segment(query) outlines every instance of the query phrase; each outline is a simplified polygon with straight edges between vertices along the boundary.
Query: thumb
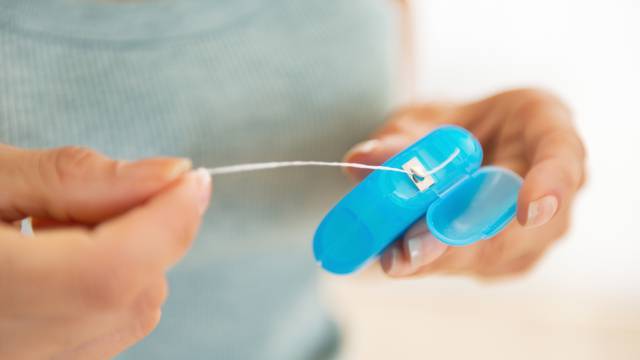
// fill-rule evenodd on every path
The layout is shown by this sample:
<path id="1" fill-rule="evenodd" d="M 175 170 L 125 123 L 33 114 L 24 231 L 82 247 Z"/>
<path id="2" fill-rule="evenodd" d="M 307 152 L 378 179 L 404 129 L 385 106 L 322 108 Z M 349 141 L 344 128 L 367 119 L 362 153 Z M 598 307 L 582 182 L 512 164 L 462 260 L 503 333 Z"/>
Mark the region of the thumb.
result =
<path id="1" fill-rule="evenodd" d="M 433 130 L 439 123 L 435 120 L 436 114 L 450 109 L 446 107 L 428 108 L 431 110 L 409 107 L 393 116 L 377 131 L 370 140 L 357 144 L 348 151 L 344 158 L 344 162 L 351 162 L 362 163 L 372 165 L 379 165 L 406 148 L 426 134 Z M 370 170 L 353 168 L 348 168 L 344 170 L 349 175 L 357 180 L 361 180 L 369 174 Z"/>
<path id="2" fill-rule="evenodd" d="M 392 135 L 387 135 L 379 136 L 355 145 L 348 151 L 344 158 L 345 162 L 359 163 L 371 165 L 378 165 L 383 163 L 390 158 L 401 151 L 412 143 L 412 139 L 401 134 L 396 134 Z M 361 180 L 369 174 L 372 170 L 356 168 L 345 168 L 345 172 L 354 179 Z"/>
<path id="3" fill-rule="evenodd" d="M 205 169 L 200 169 L 189 172 L 143 205 L 132 209 L 121 215 L 99 225 L 95 231 L 96 241 L 104 245 L 100 253 L 107 254 L 112 250 L 114 258 L 119 254 L 125 254 L 143 269 L 158 265 L 163 269 L 173 264 L 186 253 L 196 234 L 202 220 L 202 216 L 209 204 L 211 191 L 211 177 Z"/>
<path id="4" fill-rule="evenodd" d="M 0 178 L 0 188 L 4 190 L 0 195 L 0 219 L 6 221 L 18 220 L 28 216 L 50 219 L 63 222 L 96 223 L 120 213 L 144 201 L 191 168 L 190 160 L 173 158 L 151 158 L 135 162 L 119 161 L 110 159 L 92 150 L 78 147 L 65 147 L 47 150 L 26 150 L 0 144 L 0 167 L 2 171 Z"/>

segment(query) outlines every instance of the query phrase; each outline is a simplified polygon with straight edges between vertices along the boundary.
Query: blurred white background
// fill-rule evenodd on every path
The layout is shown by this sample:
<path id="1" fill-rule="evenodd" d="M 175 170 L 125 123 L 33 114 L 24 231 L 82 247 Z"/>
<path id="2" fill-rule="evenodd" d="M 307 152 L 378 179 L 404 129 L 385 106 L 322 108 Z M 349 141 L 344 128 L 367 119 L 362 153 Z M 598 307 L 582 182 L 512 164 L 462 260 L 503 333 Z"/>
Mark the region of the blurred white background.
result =
<path id="1" fill-rule="evenodd" d="M 577 203 L 571 232 L 529 276 L 519 280 L 487 285 L 460 278 L 432 278 L 416 281 L 379 282 L 338 279 L 330 282 L 347 326 L 346 358 L 359 359 L 640 359 L 640 0 L 588 1 L 528 0 L 414 0 L 418 73 L 418 89 L 423 99 L 474 99 L 511 87 L 534 86 L 548 88 L 570 103 L 589 152 L 589 180 Z"/>

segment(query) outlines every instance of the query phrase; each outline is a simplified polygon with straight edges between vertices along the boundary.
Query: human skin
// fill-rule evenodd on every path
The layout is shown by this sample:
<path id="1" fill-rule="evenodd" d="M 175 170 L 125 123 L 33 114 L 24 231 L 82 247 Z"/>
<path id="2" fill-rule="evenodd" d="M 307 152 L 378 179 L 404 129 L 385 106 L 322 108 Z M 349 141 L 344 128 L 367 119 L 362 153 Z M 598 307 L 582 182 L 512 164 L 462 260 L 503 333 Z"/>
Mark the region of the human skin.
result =
<path id="1" fill-rule="evenodd" d="M 141 339 L 154 329 L 160 318 L 162 304 L 167 294 L 165 272 L 188 250 L 208 203 L 211 189 L 210 177 L 205 171 L 190 171 L 190 162 L 182 159 L 154 158 L 132 163 L 112 160 L 88 149 L 70 147 L 47 150 L 26 150 L 0 145 L 0 190 L 0 302 L 0 359 L 101 359 L 110 358 Z M 34 236 L 23 235 L 12 223 L 25 217 L 33 215 L 36 226 Z"/>
<path id="2" fill-rule="evenodd" d="M 585 181 L 585 148 L 573 124 L 570 111 L 562 101 L 552 94 L 537 89 L 517 89 L 498 94 L 482 100 L 463 104 L 416 104 L 400 110 L 366 142 L 356 145 L 345 157 L 345 161 L 373 164 L 379 164 L 417 140 L 439 125 L 454 124 L 467 128 L 481 141 L 485 155 L 485 163 L 509 168 L 525 178 L 518 200 L 517 219 L 494 238 L 463 247 L 449 247 L 431 236 L 423 221 L 417 222 L 405 235 L 386 250 L 379 260 L 384 272 L 393 277 L 417 276 L 437 273 L 464 274 L 485 279 L 492 279 L 520 274 L 529 270 L 568 229 L 572 204 L 576 194 Z M 361 180 L 368 172 L 360 169 L 349 169 L 348 173 Z"/>
<path id="3" fill-rule="evenodd" d="M 211 186 L 208 174 L 190 171 L 190 162 L 180 159 L 158 158 L 129 163 L 109 159 L 88 149 L 68 148 L 32 151 L 0 145 L 0 190 L 0 285 L 0 359 L 103 359 L 116 355 L 151 332 L 160 320 L 161 306 L 167 294 L 165 271 L 188 250 L 208 202 Z M 355 148 L 347 157 L 349 161 L 379 163 L 441 123 L 457 123 L 468 128 L 480 138 L 491 162 L 509 167 L 527 176 L 519 210 L 519 221 L 526 223 L 528 204 L 548 191 L 558 199 L 558 209 L 547 223 L 531 230 L 514 224 L 498 237 L 466 248 L 447 248 L 427 237 L 419 227 L 407 233 L 417 240 L 410 242 L 408 237 L 394 245 L 382 258 L 383 267 L 392 276 L 408 276 L 437 272 L 464 273 L 488 277 L 518 273 L 528 269 L 565 230 L 573 195 L 582 182 L 584 152 L 564 106 L 551 95 L 528 90 L 521 90 L 469 105 L 416 105 L 400 111 L 373 137 L 378 140 Z M 522 146 L 496 133 L 507 132 L 523 139 L 529 136 L 512 129 L 523 124 L 507 113 L 513 110 L 519 119 L 527 119 L 540 124 L 529 130 L 551 135 L 552 140 L 540 140 L 561 151 L 553 157 L 532 144 Z M 21 234 L 11 223 L 31 215 L 37 224 L 34 238 Z M 544 221 L 552 212 L 545 206 L 540 213 Z M 561 146 L 560 133 L 567 136 L 570 146 Z M 563 185 L 557 188 L 545 185 L 554 180 Z M 540 162 L 537 171 L 529 162 Z M 362 177 L 364 173 L 354 171 L 353 176 Z M 543 132 L 545 125 L 556 130 Z M 555 114 L 546 119 L 546 111 Z"/>

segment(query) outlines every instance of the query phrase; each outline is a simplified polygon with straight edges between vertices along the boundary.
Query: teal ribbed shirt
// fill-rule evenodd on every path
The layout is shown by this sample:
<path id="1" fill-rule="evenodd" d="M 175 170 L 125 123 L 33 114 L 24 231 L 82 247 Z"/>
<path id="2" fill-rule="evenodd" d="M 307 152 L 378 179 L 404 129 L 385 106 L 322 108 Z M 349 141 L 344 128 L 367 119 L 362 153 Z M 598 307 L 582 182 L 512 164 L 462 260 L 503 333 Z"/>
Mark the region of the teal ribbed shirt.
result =
<path id="1" fill-rule="evenodd" d="M 0 142 L 26 147 L 51 147 L 72 144 L 92 147 L 113 157 L 131 159 L 161 155 L 190 157 L 197 166 L 214 166 L 248 162 L 287 160 L 339 160 L 345 151 L 380 124 L 392 105 L 395 47 L 391 8 L 388 0 L 157 0 L 130 2 L 87 0 L 0 0 Z M 262 172 L 216 178 L 212 205 L 192 250 L 169 274 L 171 293 L 164 308 L 162 322 L 149 337 L 122 355 L 122 359 L 309 359 L 330 357 L 335 350 L 337 333 L 322 308 L 313 283 L 317 270 L 310 251 L 313 231 L 323 215 L 349 186 L 336 169 L 306 168 Z"/>

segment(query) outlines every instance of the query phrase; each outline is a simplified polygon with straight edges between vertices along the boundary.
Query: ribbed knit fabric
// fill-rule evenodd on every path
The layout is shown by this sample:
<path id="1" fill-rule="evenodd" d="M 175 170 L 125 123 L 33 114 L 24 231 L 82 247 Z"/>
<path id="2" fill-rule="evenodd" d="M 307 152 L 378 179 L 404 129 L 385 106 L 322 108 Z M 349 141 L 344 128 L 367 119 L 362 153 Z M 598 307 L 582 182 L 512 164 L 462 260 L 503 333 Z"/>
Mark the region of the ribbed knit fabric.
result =
<path id="1" fill-rule="evenodd" d="M 27 147 L 50 147 L 70 144 L 90 146 L 116 158 L 134 159 L 148 156 L 169 155 L 192 157 L 195 166 L 216 166 L 246 162 L 293 160 L 339 161 L 346 150 L 380 125 L 391 106 L 396 51 L 389 0 L 159 0 L 129 2 L 98 0 L 0 0 L 0 142 Z M 318 359 L 331 356 L 337 345 L 337 332 L 321 306 L 313 283 L 317 270 L 310 251 L 313 232 L 323 215 L 345 192 L 349 185 L 337 169 L 295 168 L 216 178 L 212 205 L 192 250 L 169 274 L 171 290 L 159 327 L 148 338 L 122 355 L 121 359 Z"/>

